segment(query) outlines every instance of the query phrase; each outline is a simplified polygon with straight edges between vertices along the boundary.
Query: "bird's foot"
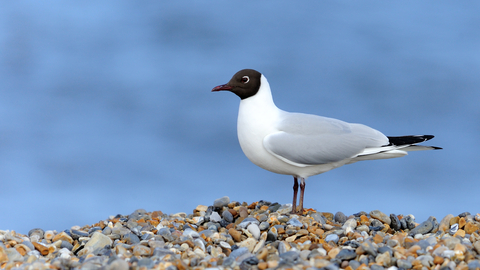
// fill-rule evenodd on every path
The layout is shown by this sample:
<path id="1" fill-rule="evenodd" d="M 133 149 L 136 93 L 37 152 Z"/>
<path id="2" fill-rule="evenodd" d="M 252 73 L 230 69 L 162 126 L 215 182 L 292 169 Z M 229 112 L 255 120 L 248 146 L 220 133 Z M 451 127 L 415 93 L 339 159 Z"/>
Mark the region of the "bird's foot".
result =
<path id="1" fill-rule="evenodd" d="M 302 215 L 304 214 L 304 209 L 302 208 L 298 209 L 294 209 L 292 208 L 291 214 Z"/>

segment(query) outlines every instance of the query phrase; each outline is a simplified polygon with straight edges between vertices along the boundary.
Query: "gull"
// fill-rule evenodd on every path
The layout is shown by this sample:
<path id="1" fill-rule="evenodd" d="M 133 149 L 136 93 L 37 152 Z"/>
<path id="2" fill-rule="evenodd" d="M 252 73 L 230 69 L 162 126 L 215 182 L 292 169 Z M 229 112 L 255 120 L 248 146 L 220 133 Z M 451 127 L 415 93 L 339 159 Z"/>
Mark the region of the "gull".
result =
<path id="1" fill-rule="evenodd" d="M 237 128 L 238 139 L 242 150 L 250 161 L 260 167 L 269 171 L 280 174 L 290 175 L 294 177 L 292 214 L 304 214 L 303 203 L 305 187 L 305 180 L 309 177 L 323 173 L 347 164 L 359 161 L 394 158 L 405 156 L 410 151 L 440 149 L 440 147 L 419 145 L 417 144 L 432 139 L 433 135 L 386 136 L 379 131 L 362 124 L 345 122 L 337 119 L 308 114 L 287 112 L 280 109 L 274 104 L 269 83 L 264 75 L 254 69 L 245 69 L 237 72 L 228 83 L 214 87 L 211 92 L 222 91 L 229 91 L 237 95 L 241 99 L 238 113 Z M 298 191 L 298 179 L 300 179 L 300 195 L 298 208 L 296 204 Z"/>

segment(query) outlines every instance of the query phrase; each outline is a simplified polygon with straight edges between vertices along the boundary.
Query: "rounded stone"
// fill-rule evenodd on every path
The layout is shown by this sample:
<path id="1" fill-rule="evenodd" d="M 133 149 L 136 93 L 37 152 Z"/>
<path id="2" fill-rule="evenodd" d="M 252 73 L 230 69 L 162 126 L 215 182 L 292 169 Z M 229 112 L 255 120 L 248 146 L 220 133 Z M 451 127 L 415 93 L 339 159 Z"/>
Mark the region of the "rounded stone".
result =
<path id="1" fill-rule="evenodd" d="M 335 259 L 344 260 L 352 260 L 352 259 L 356 258 L 357 254 L 356 254 L 355 250 L 349 249 L 342 249 L 337 255 L 335 258 Z"/>
<path id="2" fill-rule="evenodd" d="M 226 210 L 224 211 L 223 211 L 222 215 L 223 219 L 229 223 L 232 223 L 234 219 L 233 216 L 230 211 Z"/>
<path id="3" fill-rule="evenodd" d="M 347 218 L 344 213 L 340 212 L 337 212 L 334 217 L 335 222 L 342 224 L 347 220 Z"/>
<path id="4" fill-rule="evenodd" d="M 258 225 L 254 223 L 252 223 L 247 226 L 247 230 L 252 234 L 254 238 L 258 240 L 260 237 L 260 230 Z"/>
<path id="5" fill-rule="evenodd" d="M 39 236 L 40 239 L 42 239 L 44 235 L 44 230 L 40 228 L 33 228 L 35 229 L 31 229 L 28 233 L 28 236 L 31 237 L 33 236 L 31 235 L 35 235 Z"/>
<path id="6" fill-rule="evenodd" d="M 267 230 L 270 226 L 270 224 L 268 222 L 264 221 L 265 222 L 261 222 L 259 225 L 259 229 L 262 231 Z"/>
<path id="7" fill-rule="evenodd" d="M 337 243 L 339 239 L 339 236 L 335 234 L 330 234 L 325 237 L 325 240 L 328 244 L 328 242 L 333 241 L 335 243 Z"/>
<path id="8" fill-rule="evenodd" d="M 124 239 L 125 243 L 132 245 L 134 244 L 138 244 L 140 241 L 139 237 L 136 235 L 132 233 L 128 233 L 123 236 L 123 241 Z"/>
<path id="9" fill-rule="evenodd" d="M 221 208 L 228 205 L 230 202 L 230 198 L 228 196 L 224 196 L 224 197 L 219 198 L 214 201 L 213 206 L 217 208 Z"/>

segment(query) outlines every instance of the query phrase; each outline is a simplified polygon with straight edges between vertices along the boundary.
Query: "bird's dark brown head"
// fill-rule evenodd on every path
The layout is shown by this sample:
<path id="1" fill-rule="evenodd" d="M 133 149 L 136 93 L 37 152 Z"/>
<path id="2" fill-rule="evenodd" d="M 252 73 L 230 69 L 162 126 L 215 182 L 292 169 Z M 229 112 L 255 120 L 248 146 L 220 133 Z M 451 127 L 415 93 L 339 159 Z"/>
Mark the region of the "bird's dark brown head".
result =
<path id="1" fill-rule="evenodd" d="M 220 85 L 212 89 L 212 92 L 219 91 L 230 91 L 239 96 L 242 100 L 255 95 L 258 91 L 260 87 L 261 83 L 261 78 L 262 74 L 255 70 L 251 69 L 243 69 L 236 73 L 228 83 L 223 85 Z"/>

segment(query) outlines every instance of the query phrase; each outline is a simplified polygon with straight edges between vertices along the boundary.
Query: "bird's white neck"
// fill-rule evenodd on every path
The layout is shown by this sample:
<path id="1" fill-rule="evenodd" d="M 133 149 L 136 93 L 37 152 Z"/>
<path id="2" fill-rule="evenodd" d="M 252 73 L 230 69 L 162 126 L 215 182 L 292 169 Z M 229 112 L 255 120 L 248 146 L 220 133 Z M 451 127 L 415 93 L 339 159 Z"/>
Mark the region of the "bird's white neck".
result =
<path id="1" fill-rule="evenodd" d="M 276 114 L 279 109 L 278 109 L 274 103 L 271 92 L 269 84 L 266 78 L 262 74 L 261 79 L 261 84 L 258 92 L 254 95 L 248 98 L 241 100 L 240 105 L 240 112 L 244 110 L 250 112 L 254 112 L 257 117 L 263 117 L 262 115 L 266 114 L 267 115 L 271 115 L 272 113 Z"/>

